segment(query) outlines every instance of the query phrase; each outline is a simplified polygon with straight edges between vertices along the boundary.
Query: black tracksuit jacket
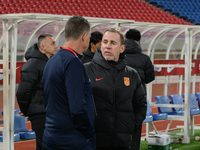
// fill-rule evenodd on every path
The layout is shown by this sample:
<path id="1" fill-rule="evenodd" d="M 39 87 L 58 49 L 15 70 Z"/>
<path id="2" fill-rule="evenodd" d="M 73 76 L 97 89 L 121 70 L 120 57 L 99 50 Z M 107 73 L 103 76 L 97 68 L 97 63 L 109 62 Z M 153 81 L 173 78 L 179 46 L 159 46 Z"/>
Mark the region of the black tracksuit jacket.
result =
<path id="1" fill-rule="evenodd" d="M 143 53 L 142 54 L 142 50 L 140 44 L 136 41 L 132 39 L 127 39 L 126 41 L 125 39 L 125 43 L 126 49 L 125 47 L 126 57 L 127 65 L 137 70 L 137 71 L 140 76 L 143 83 L 143 84 L 147 84 L 154 80 L 155 78 L 154 66 L 153 65 L 150 58 L 147 54 Z"/>
<path id="2" fill-rule="evenodd" d="M 83 57 L 81 59 L 82 63 L 86 63 L 92 61 L 92 59 L 94 55 L 93 51 L 92 53 L 89 47 L 84 54 L 83 52 Z"/>
<path id="3" fill-rule="evenodd" d="M 84 64 L 85 67 L 92 84 L 92 90 L 96 108 L 97 114 L 95 122 L 97 149 L 101 149 L 105 148 L 112 149 L 127 149 L 131 146 L 132 138 L 132 134 L 144 120 L 146 115 L 146 97 L 144 89 L 140 78 L 137 72 L 132 68 L 126 65 L 124 58 L 124 53 L 120 55 L 120 60 L 116 63 L 112 61 L 108 62 L 103 58 L 99 49 L 97 49 L 92 61 L 88 63 Z"/>
<path id="4" fill-rule="evenodd" d="M 44 54 L 40 52 L 38 48 L 36 42 L 34 45 L 29 48 L 25 54 L 25 57 L 27 61 L 22 67 L 21 72 L 21 80 L 19 84 L 18 89 L 16 96 L 17 96 L 17 101 L 19 105 L 21 112 L 28 116 L 30 120 L 37 118 L 45 117 L 46 116 L 44 104 L 44 93 L 43 89 L 42 82 L 43 71 L 47 61 L 48 61 L 48 57 Z"/>

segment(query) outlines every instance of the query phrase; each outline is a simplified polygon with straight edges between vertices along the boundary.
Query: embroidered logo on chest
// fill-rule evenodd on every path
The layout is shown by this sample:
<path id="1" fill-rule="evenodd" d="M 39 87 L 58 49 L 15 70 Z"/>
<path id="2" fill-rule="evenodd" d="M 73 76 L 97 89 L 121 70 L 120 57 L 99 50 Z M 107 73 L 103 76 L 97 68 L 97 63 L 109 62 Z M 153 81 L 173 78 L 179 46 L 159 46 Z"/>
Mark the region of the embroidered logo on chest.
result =
<path id="1" fill-rule="evenodd" d="M 127 86 L 131 85 L 130 84 L 130 79 L 128 77 L 124 77 L 124 84 Z"/>
<path id="2" fill-rule="evenodd" d="M 99 81 L 103 79 L 104 78 L 97 78 L 94 80 Z"/>

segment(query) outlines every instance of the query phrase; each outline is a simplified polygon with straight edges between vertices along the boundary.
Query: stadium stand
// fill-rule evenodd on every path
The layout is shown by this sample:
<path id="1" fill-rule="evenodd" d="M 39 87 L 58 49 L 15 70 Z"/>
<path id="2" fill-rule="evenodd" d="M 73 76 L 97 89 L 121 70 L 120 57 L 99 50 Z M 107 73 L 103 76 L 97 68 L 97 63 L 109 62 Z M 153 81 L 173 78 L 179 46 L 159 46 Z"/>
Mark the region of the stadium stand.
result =
<path id="1" fill-rule="evenodd" d="M 200 4 L 198 0 L 175 0 L 177 1 L 171 0 L 145 0 L 147 3 L 152 4 L 156 7 L 161 8 L 164 10 L 162 11 L 167 11 L 171 13 L 172 15 L 176 15 L 178 18 L 183 19 L 187 22 L 190 22 L 194 24 L 199 25 L 200 23 L 200 9 L 199 11 Z"/>
<path id="2" fill-rule="evenodd" d="M 148 0 L 144 1 L 140 0 L 118 0 L 117 2 L 113 0 L 105 1 L 107 0 L 96 1 L 98 0 L 67 0 L 69 1 L 63 0 L 47 0 L 43 1 L 35 0 L 3 0 L 0 4 L 0 14 L 19 13 L 44 13 L 48 14 L 71 15 L 79 15 L 89 17 L 111 18 L 120 19 L 124 19 L 133 20 L 141 22 L 167 23 L 172 24 L 185 24 L 193 25 L 189 22 L 187 23 L 183 18 L 179 18 L 175 15 L 169 13 L 172 9 L 170 6 L 176 5 L 176 3 L 174 4 L 170 1 L 171 3 L 165 0 L 161 1 L 162 0 Z M 174 10 L 177 11 L 175 14 L 179 14 L 182 12 L 178 8 Z M 165 10 L 156 7 L 162 7 L 167 6 Z M 194 18 L 195 14 L 190 16 L 188 18 Z M 183 13 L 180 15 L 184 15 L 184 10 Z"/>

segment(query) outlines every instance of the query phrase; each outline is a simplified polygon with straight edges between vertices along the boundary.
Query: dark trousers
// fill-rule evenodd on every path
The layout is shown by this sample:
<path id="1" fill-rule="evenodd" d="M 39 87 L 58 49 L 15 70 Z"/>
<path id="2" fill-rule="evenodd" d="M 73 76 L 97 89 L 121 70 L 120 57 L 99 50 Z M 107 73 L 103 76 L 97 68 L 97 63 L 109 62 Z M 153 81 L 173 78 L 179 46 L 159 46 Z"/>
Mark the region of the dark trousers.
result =
<path id="1" fill-rule="evenodd" d="M 131 150 L 140 150 L 140 145 L 141 135 L 142 125 L 140 125 L 138 129 L 138 130 L 135 131 L 132 136 L 132 143 Z"/>
<path id="2" fill-rule="evenodd" d="M 44 117 L 45 118 L 40 118 L 32 120 L 31 121 L 32 127 L 35 132 L 36 136 L 36 150 L 43 150 L 42 146 L 42 142 L 43 134 L 45 127 L 46 118 Z"/>

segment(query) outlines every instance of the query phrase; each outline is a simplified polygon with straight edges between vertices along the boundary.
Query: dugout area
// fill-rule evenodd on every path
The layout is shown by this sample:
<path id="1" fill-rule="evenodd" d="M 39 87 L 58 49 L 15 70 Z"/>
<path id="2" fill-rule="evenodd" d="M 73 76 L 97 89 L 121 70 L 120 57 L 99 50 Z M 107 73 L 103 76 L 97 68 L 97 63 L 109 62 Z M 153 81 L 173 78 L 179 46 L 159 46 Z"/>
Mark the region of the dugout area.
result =
<path id="1" fill-rule="evenodd" d="M 135 28 L 139 30 L 142 35 L 141 45 L 144 52 L 151 57 L 152 63 L 154 61 L 156 78 L 153 82 L 147 85 L 147 98 L 150 102 L 150 105 L 154 107 L 162 106 L 167 107 L 171 107 L 172 105 L 155 104 L 155 98 L 156 94 L 164 95 L 177 94 L 185 94 L 185 105 L 178 105 L 175 107 L 183 108 L 185 112 L 184 116 L 180 116 L 184 123 L 183 143 L 190 143 L 189 129 L 190 121 L 190 115 L 189 111 L 190 105 L 190 93 L 200 92 L 199 84 L 200 84 L 199 76 L 200 70 L 200 65 L 198 52 L 200 48 L 200 26 L 185 25 L 165 24 L 156 23 L 136 22 L 134 20 L 112 19 L 85 17 L 91 24 L 91 32 L 96 30 L 103 32 L 108 28 L 112 27 L 120 29 L 124 33 L 131 28 Z M 24 14 L 8 14 L 0 15 L 0 82 L 0 86 L 3 92 L 3 98 L 0 102 L 2 103 L 4 112 L 3 123 L 3 127 L 0 127 L 0 131 L 3 131 L 3 142 L 0 143 L 0 149 L 7 150 L 13 150 L 14 148 L 13 130 L 14 122 L 14 113 L 15 95 L 18 84 L 20 80 L 20 73 L 21 67 L 25 61 L 23 56 L 28 47 L 37 41 L 38 34 L 49 33 L 53 35 L 59 48 L 64 42 L 64 27 L 66 22 L 70 16 L 60 15 L 26 13 Z M 159 88 L 159 93 L 155 93 L 157 85 L 162 85 L 162 92 Z M 147 136 L 150 131 L 150 125 L 147 123 Z M 172 86 L 176 86 L 176 90 L 170 90 Z"/>

